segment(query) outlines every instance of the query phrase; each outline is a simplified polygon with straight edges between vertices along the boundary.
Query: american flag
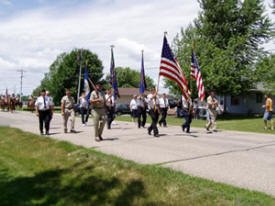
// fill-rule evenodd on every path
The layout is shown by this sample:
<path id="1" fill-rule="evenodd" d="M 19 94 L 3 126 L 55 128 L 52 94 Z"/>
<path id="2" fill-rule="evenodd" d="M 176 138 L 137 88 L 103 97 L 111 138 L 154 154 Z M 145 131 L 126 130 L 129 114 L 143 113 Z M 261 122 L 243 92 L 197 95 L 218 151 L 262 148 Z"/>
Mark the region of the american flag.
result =
<path id="1" fill-rule="evenodd" d="M 197 59 L 193 50 L 192 49 L 191 62 L 191 78 L 195 79 L 196 81 L 196 83 L 198 91 L 198 96 L 200 101 L 204 101 L 203 100 L 205 96 L 205 93 L 204 86 L 200 69 L 198 64 Z"/>
<path id="2" fill-rule="evenodd" d="M 164 76 L 176 82 L 180 87 L 182 91 L 183 95 L 186 99 L 189 99 L 190 97 L 188 88 L 188 84 L 184 74 L 178 63 L 177 59 L 175 58 L 173 53 L 167 41 L 167 40 L 166 36 L 164 36 L 162 52 L 161 58 L 160 71 L 159 75 L 162 76 Z"/>

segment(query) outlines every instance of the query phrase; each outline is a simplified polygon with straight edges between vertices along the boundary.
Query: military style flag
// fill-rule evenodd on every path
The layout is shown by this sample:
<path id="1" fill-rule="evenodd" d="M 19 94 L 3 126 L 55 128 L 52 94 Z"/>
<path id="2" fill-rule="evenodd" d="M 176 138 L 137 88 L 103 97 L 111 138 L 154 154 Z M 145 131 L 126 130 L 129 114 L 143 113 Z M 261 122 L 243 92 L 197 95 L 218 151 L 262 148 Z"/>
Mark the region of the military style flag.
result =
<path id="1" fill-rule="evenodd" d="M 84 75 L 84 87 L 83 89 L 85 93 L 86 99 L 88 103 L 89 106 L 90 93 L 90 89 L 89 82 L 88 78 L 89 79 L 88 75 L 88 71 L 87 64 L 88 66 L 88 61 L 86 61 Z"/>
<path id="2" fill-rule="evenodd" d="M 203 100 L 205 96 L 205 93 L 204 86 L 201 73 L 197 60 L 196 56 L 193 50 L 192 49 L 191 62 L 191 75 L 190 73 L 191 78 L 195 79 L 196 81 L 197 88 L 198 92 L 198 96 L 200 101 L 204 101 Z"/>
<path id="3" fill-rule="evenodd" d="M 162 76 L 164 76 L 176 82 L 180 87 L 182 91 L 183 96 L 187 99 L 191 98 L 190 97 L 188 88 L 188 84 L 184 74 L 178 63 L 177 59 L 175 58 L 173 53 L 168 43 L 166 36 L 164 36 L 162 52 L 161 58 L 160 71 L 159 75 Z"/>
<path id="4" fill-rule="evenodd" d="M 147 87 L 145 77 L 144 67 L 144 63 L 143 50 L 142 53 L 141 65 L 140 80 L 140 85 L 139 92 L 141 96 L 145 91 Z"/>
<path id="5" fill-rule="evenodd" d="M 113 52 L 113 46 L 111 46 L 111 60 L 110 75 L 110 80 L 109 82 L 114 90 L 113 95 L 114 95 L 114 99 L 116 99 L 117 96 L 119 98 L 120 97 L 117 85 L 116 75 L 115 66 Z"/>

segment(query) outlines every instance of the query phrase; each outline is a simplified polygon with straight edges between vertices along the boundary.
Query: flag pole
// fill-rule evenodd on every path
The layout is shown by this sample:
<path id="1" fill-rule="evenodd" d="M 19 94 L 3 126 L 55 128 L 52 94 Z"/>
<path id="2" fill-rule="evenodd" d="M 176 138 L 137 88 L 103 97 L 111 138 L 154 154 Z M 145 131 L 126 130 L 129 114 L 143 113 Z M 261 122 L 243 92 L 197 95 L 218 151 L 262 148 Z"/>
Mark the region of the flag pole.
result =
<path id="1" fill-rule="evenodd" d="M 160 59 L 160 64 L 158 77 L 157 88 L 156 93 L 158 94 L 159 89 L 160 77 L 160 69 L 161 65 L 161 61 Z M 167 33 L 165 30 L 164 34 L 164 38 L 167 34 Z M 163 50 L 163 49 L 162 48 L 162 50 Z M 162 57 L 162 54 L 161 55 Z"/>
<path id="2" fill-rule="evenodd" d="M 189 81 L 190 86 L 190 90 L 191 96 L 190 94 L 191 97 L 190 98 L 192 99 L 192 95 L 193 89 L 192 88 L 192 84 L 191 71 L 190 72 L 190 78 L 189 79 L 190 83 Z M 191 44 L 192 49 L 191 50 L 191 55 L 192 57 L 192 52 L 194 52 L 194 41 L 192 41 Z"/>
<path id="3" fill-rule="evenodd" d="M 111 51 L 111 58 L 112 60 L 111 61 L 114 61 L 113 56 L 113 47 L 114 49 L 115 45 L 110 45 Z M 112 88 L 111 86 L 112 96 L 114 96 L 114 91 L 115 93 L 113 86 L 113 79 L 112 81 L 112 85 L 111 83 Z M 110 78 L 112 78 L 112 73 L 110 73 Z M 112 64 L 112 62 L 110 63 Z M 112 67 L 112 65 L 110 66 Z M 113 62 L 113 63 L 114 63 L 115 62 Z"/>
<path id="4" fill-rule="evenodd" d="M 77 103 L 79 103 L 80 89 L 81 81 L 82 67 L 82 50 L 81 48 L 80 55 L 80 60 L 79 58 L 80 62 L 79 77 L 78 88 Z"/>
<path id="5" fill-rule="evenodd" d="M 143 49 L 141 50 L 142 56 L 142 64 L 144 64 L 144 57 L 143 59 L 144 54 L 144 50 Z M 140 85 L 141 83 L 141 75 L 143 74 L 140 74 Z M 141 69 L 143 66 L 143 70 L 144 70 L 144 65 L 141 65 Z M 147 88 L 144 88 L 144 93 L 146 89 Z M 145 74 L 143 78 L 145 79 Z M 141 89 L 141 84 L 140 87 Z M 140 95 L 142 95 L 141 93 Z M 142 72 L 142 71 L 141 70 L 141 72 Z M 145 85 L 144 84 L 144 86 L 145 86 Z M 143 71 L 143 72 L 144 72 L 144 71 Z"/>

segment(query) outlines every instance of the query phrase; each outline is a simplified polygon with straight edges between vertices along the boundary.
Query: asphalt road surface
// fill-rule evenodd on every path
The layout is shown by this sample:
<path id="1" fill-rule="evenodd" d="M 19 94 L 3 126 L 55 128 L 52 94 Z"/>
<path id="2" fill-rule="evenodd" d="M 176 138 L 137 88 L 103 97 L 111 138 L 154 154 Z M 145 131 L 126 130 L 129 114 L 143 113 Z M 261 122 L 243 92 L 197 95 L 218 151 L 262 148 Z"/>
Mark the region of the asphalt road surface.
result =
<path id="1" fill-rule="evenodd" d="M 229 131 L 221 131 L 209 134 L 203 129 L 195 128 L 191 128 L 191 134 L 184 134 L 179 126 L 168 126 L 168 128 L 159 128 L 161 136 L 157 138 L 148 135 L 146 129 L 138 129 L 134 123 L 126 122 L 117 122 L 113 125 L 111 130 L 104 129 L 103 137 L 106 141 L 98 142 L 94 142 L 92 121 L 90 120 L 88 126 L 82 127 L 80 118 L 76 118 L 76 126 L 77 134 L 63 133 L 62 120 L 61 115 L 55 114 L 51 124 L 50 137 L 59 140 L 65 140 L 69 142 L 89 148 L 93 148 L 104 153 L 111 154 L 130 160 L 145 164 L 158 164 L 164 167 L 169 167 L 194 176 L 197 176 L 224 183 L 240 187 L 264 192 L 275 196 L 275 135 Z M 0 126 L 7 126 L 19 128 L 23 130 L 39 134 L 38 119 L 34 114 L 26 112 L 16 112 L 12 114 L 7 112 L 0 112 Z"/>

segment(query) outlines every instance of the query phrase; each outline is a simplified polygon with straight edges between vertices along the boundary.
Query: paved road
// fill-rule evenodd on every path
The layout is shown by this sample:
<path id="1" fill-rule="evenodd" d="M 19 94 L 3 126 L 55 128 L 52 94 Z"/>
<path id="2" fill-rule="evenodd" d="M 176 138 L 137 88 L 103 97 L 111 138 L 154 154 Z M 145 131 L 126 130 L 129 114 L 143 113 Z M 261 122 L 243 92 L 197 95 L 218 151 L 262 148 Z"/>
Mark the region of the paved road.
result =
<path id="1" fill-rule="evenodd" d="M 192 128 L 192 133 L 189 135 L 183 133 L 180 127 L 172 126 L 165 128 L 160 128 L 161 138 L 155 138 L 148 135 L 146 129 L 137 129 L 133 123 L 125 122 L 118 122 L 114 125 L 112 130 L 105 130 L 104 133 L 106 140 L 98 143 L 94 141 L 92 123 L 85 127 L 81 126 L 79 117 L 76 121 L 76 130 L 80 132 L 77 134 L 64 134 L 62 127 L 62 120 L 60 115 L 56 114 L 53 119 L 51 128 L 52 138 L 67 141 L 90 148 L 94 148 L 105 153 L 116 155 L 123 158 L 146 164 L 159 164 L 165 167 L 170 167 L 185 173 L 241 187 L 264 192 L 275 196 L 275 135 L 269 135 L 243 132 L 223 131 L 219 131 L 218 133 L 208 134 L 202 129 Z M 37 117 L 33 114 L 24 112 L 17 112 L 13 114 L 5 112 L 0 112 L 0 125 L 5 125 L 19 128 L 23 130 L 39 134 Z"/>

